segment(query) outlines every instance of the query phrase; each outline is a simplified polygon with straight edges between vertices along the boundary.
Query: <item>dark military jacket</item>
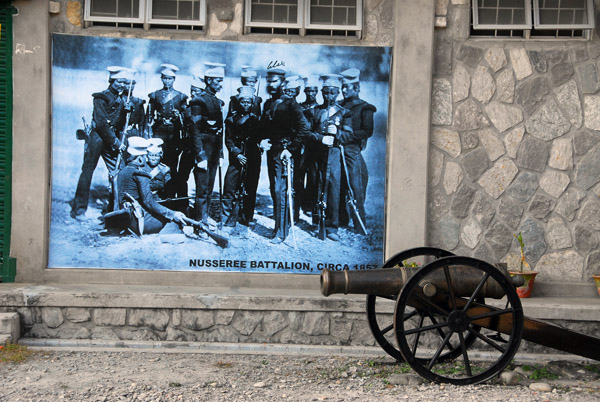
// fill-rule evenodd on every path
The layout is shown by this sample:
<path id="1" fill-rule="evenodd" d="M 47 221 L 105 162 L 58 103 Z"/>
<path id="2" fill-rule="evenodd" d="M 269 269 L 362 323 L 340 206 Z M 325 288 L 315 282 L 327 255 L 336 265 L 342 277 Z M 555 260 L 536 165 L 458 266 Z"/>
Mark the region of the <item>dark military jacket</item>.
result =
<path id="1" fill-rule="evenodd" d="M 164 88 L 149 94 L 149 104 L 148 113 L 150 117 L 155 119 L 155 127 L 174 125 L 175 126 L 180 126 L 180 122 L 174 111 L 177 110 L 182 118 L 185 109 L 188 96 L 174 89 L 166 90 Z"/>
<path id="2" fill-rule="evenodd" d="M 250 143 L 257 144 L 259 141 L 259 121 L 258 116 L 253 113 L 242 115 L 240 113 L 234 112 L 234 114 L 225 121 L 225 143 L 230 153 L 235 157 L 243 152 L 244 146 Z"/>
<path id="3" fill-rule="evenodd" d="M 323 136 L 328 135 L 327 130 L 329 125 L 332 124 L 337 127 L 336 140 L 334 146 L 338 144 L 346 145 L 350 142 L 353 136 L 352 123 L 352 117 L 350 111 L 337 104 L 330 106 L 320 105 L 314 108 L 311 124 L 310 138 L 315 142 L 322 143 Z"/>
<path id="4" fill-rule="evenodd" d="M 273 145 L 281 145 L 285 148 L 298 148 L 309 134 L 308 130 L 309 126 L 301 107 L 294 98 L 283 95 L 279 98 L 275 99 L 271 98 L 265 102 L 261 124 L 264 138 L 270 139 Z"/>
<path id="5" fill-rule="evenodd" d="M 352 143 L 364 145 L 367 139 L 373 135 L 373 115 L 376 111 L 376 107 L 359 98 L 353 98 L 351 99 L 345 99 L 341 104 L 344 108 L 349 109 L 352 116 L 352 125 L 353 133 L 348 142 L 348 143 Z"/>
<path id="6" fill-rule="evenodd" d="M 128 164 L 118 175 L 119 200 L 119 204 L 122 208 L 124 201 L 128 201 L 125 197 L 126 193 L 138 201 L 145 211 L 153 215 L 162 217 L 169 220 L 173 220 L 175 212 L 158 203 L 156 195 L 152 193 L 150 185 L 151 175 L 145 166 L 141 167 L 134 164 Z"/>
<path id="7" fill-rule="evenodd" d="M 224 102 L 211 93 L 206 91 L 190 100 L 188 108 L 186 112 L 186 125 L 188 132 L 192 138 L 193 143 L 194 153 L 198 160 L 205 160 L 207 157 L 203 147 L 202 135 L 222 135 L 223 129 L 223 118 L 222 109 Z"/>
<path id="8" fill-rule="evenodd" d="M 314 113 L 314 108 L 320 105 L 316 102 L 317 101 L 308 103 L 310 102 L 305 101 L 299 105 L 302 107 L 304 115 L 309 122 L 312 120 L 312 116 Z"/>
<path id="9" fill-rule="evenodd" d="M 164 190 L 165 184 L 171 180 L 170 169 L 169 167 L 162 163 L 158 163 L 160 164 L 153 168 L 147 167 L 150 177 L 150 188 L 153 193 L 159 193 Z"/>
<path id="10" fill-rule="evenodd" d="M 238 95 L 230 96 L 230 101 L 228 109 L 227 118 L 231 117 L 236 111 L 238 113 L 242 111 L 240 105 Z M 261 106 L 263 99 L 257 96 L 253 96 L 253 104 L 251 108 L 250 107 L 250 112 L 257 116 L 261 116 Z"/>
<path id="11" fill-rule="evenodd" d="M 118 137 L 120 131 L 122 131 L 125 123 L 125 111 L 123 105 L 123 98 L 109 89 L 104 90 L 104 91 L 92 94 L 93 100 L 93 125 L 94 129 L 101 138 L 105 146 L 114 151 L 117 151 L 120 145 Z"/>

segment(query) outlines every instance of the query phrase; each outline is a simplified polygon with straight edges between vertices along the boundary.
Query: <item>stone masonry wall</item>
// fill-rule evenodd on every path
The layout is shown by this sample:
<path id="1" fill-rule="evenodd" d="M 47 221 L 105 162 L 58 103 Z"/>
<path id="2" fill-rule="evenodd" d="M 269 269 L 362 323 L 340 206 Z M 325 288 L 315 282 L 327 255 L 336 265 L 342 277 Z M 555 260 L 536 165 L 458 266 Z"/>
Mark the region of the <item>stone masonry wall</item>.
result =
<path id="1" fill-rule="evenodd" d="M 533 269 L 539 272 L 538 281 L 583 282 L 591 281 L 591 275 L 600 273 L 600 42 L 596 30 L 592 40 L 537 40 L 469 39 L 469 0 L 438 0 L 437 12 L 446 16 L 447 29 L 436 29 L 436 51 L 434 65 L 431 144 L 429 159 L 428 239 L 430 243 L 462 255 L 469 255 L 493 262 L 507 262 L 510 270 L 518 267 L 519 247 L 513 235 L 522 232 L 527 260 Z"/>
<path id="2" fill-rule="evenodd" d="M 205 33 L 168 30 L 153 30 L 145 31 L 138 29 L 84 28 L 84 0 L 61 0 L 51 2 L 50 10 L 54 7 L 56 11 L 51 14 L 50 26 L 52 32 L 99 36 L 135 37 L 153 39 L 247 41 L 279 43 L 307 43 L 388 46 L 393 45 L 394 21 L 394 0 L 364 0 L 363 15 L 363 30 L 362 39 L 329 39 L 321 37 L 254 34 L 248 35 L 243 35 L 244 21 L 244 0 L 207 0 L 207 21 Z"/>

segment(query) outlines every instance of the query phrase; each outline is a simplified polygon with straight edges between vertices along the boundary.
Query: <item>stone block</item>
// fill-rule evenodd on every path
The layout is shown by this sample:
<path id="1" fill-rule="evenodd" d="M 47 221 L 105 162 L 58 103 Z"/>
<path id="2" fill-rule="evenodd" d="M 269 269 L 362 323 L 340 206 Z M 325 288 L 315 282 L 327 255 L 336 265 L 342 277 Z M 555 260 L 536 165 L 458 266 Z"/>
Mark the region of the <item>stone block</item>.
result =
<path id="1" fill-rule="evenodd" d="M 494 101 L 485 107 L 486 112 L 494 127 L 501 133 L 523 121 L 523 113 L 521 109 L 517 107 Z"/>
<path id="2" fill-rule="evenodd" d="M 531 50 L 527 53 L 529 53 L 529 57 L 531 62 L 537 72 L 544 73 L 547 71 L 547 63 L 546 58 L 543 52 L 541 51 L 535 50 Z"/>
<path id="3" fill-rule="evenodd" d="M 51 14 L 59 14 L 61 9 L 61 6 L 60 2 L 56 1 L 49 1 L 48 4 L 49 8 L 48 12 Z"/>
<path id="4" fill-rule="evenodd" d="M 100 326 L 121 326 L 125 325 L 126 321 L 126 308 L 97 308 L 93 310 L 93 321 L 95 325 Z"/>
<path id="5" fill-rule="evenodd" d="M 474 182 L 478 180 L 481 176 L 489 167 L 490 162 L 486 152 L 483 148 L 478 148 L 468 153 L 463 157 L 461 162 L 467 176 L 470 180 Z"/>
<path id="6" fill-rule="evenodd" d="M 524 136 L 525 131 L 524 127 L 520 126 L 513 129 L 505 135 L 503 140 L 506 151 L 507 156 L 514 159 L 517 155 L 518 149 L 522 140 Z"/>
<path id="7" fill-rule="evenodd" d="M 330 322 L 329 318 L 325 313 L 319 312 L 308 312 L 304 314 L 302 323 L 302 327 L 301 331 L 306 334 L 311 335 L 330 335 Z"/>
<path id="8" fill-rule="evenodd" d="M 498 208 L 498 217 L 500 221 L 504 223 L 513 230 L 517 228 L 523 215 L 524 210 L 524 206 L 522 204 L 514 202 L 508 197 L 503 197 Z"/>
<path id="9" fill-rule="evenodd" d="M 432 112 L 431 114 L 432 124 L 437 125 L 452 125 L 452 90 L 450 82 L 445 79 L 434 79 L 433 83 L 432 106 Z"/>
<path id="10" fill-rule="evenodd" d="M 544 221 L 547 221 L 549 215 L 555 207 L 556 202 L 550 197 L 544 194 L 540 193 L 534 196 L 529 206 L 528 211 L 531 217 Z"/>
<path id="11" fill-rule="evenodd" d="M 492 162 L 496 160 L 501 156 L 505 154 L 505 151 L 503 143 L 498 137 L 495 133 L 493 129 L 486 129 L 478 132 L 479 140 L 487 154 L 489 158 Z"/>
<path id="12" fill-rule="evenodd" d="M 588 226 L 597 231 L 600 231 L 600 199 L 590 197 L 585 199 L 580 208 L 579 213 L 577 217 L 581 222 L 585 222 Z"/>
<path id="13" fill-rule="evenodd" d="M 475 189 L 467 185 L 462 185 L 458 190 L 452 200 L 451 205 L 451 211 L 454 216 L 461 219 L 467 217 L 476 193 Z"/>
<path id="14" fill-rule="evenodd" d="M 469 45 L 470 44 L 462 43 L 458 48 L 456 54 L 456 58 L 474 69 L 479 63 L 483 57 L 485 50 L 481 48 Z"/>
<path id="15" fill-rule="evenodd" d="M 432 191 L 428 201 L 428 209 L 430 212 L 430 218 L 435 220 L 440 218 L 449 211 L 449 202 L 442 190 L 438 188 L 434 188 Z"/>
<path id="16" fill-rule="evenodd" d="M 432 187 L 434 187 L 438 185 L 440 181 L 442 174 L 444 158 L 444 154 L 432 148 L 430 149 L 429 168 L 429 182 Z"/>
<path id="17" fill-rule="evenodd" d="M 484 128 L 489 126 L 490 124 L 488 120 L 485 116 L 476 102 L 471 99 L 470 98 L 456 107 L 454 117 L 454 126 L 460 130 L 471 130 Z"/>
<path id="18" fill-rule="evenodd" d="M 576 188 L 570 188 L 561 196 L 554 211 L 564 217 L 568 220 L 573 221 L 580 206 L 580 202 L 585 196 L 584 192 Z"/>
<path id="19" fill-rule="evenodd" d="M 20 318 L 18 313 L 13 312 L 11 313 L 0 313 L 0 334 L 8 337 L 11 342 L 15 343 L 19 340 L 21 333 L 20 322 Z"/>
<path id="20" fill-rule="evenodd" d="M 575 81 L 571 80 L 560 87 L 555 89 L 554 92 L 559 105 L 565 113 L 571 124 L 578 128 L 582 126 L 583 122 L 583 116 L 581 102 L 578 89 Z"/>
<path id="21" fill-rule="evenodd" d="M 538 180 L 538 176 L 532 172 L 522 171 L 517 177 L 510 186 L 506 193 L 514 200 L 519 203 L 526 203 L 532 198 L 536 191 L 539 185 Z"/>
<path id="22" fill-rule="evenodd" d="M 560 138 L 553 141 L 550 151 L 550 158 L 548 162 L 549 166 L 556 169 L 563 170 L 569 170 L 573 168 L 573 147 L 571 139 L 565 138 Z"/>
<path id="23" fill-rule="evenodd" d="M 542 175 L 540 179 L 540 188 L 550 195 L 558 199 L 563 193 L 569 184 L 570 180 L 569 176 L 565 173 L 561 171 L 551 170 L 546 170 Z"/>
<path id="24" fill-rule="evenodd" d="M 465 68 L 463 64 L 458 61 L 454 69 L 452 85 L 453 92 L 452 94 L 454 102 L 458 102 L 464 100 L 469 96 L 469 92 L 471 84 L 471 79 L 469 71 Z"/>
<path id="25" fill-rule="evenodd" d="M 67 320 L 74 323 L 78 323 L 87 322 L 91 320 L 91 311 L 86 308 L 66 308 L 66 316 Z"/>
<path id="26" fill-rule="evenodd" d="M 449 129 L 443 128 L 434 128 L 432 134 L 432 144 L 438 148 L 446 152 L 451 156 L 455 158 L 459 156 L 461 152 L 461 144 L 460 137 L 457 131 Z"/>
<path id="27" fill-rule="evenodd" d="M 437 221 L 431 223 L 430 226 L 431 229 L 430 234 L 432 244 L 441 248 L 448 250 L 452 250 L 458 245 L 460 233 L 460 221 L 449 215 L 445 215 Z"/>
<path id="28" fill-rule="evenodd" d="M 509 51 L 509 55 L 512 66 L 516 76 L 517 80 L 521 80 L 529 76 L 533 73 L 532 66 L 526 51 L 524 48 L 511 48 Z"/>
<path id="29" fill-rule="evenodd" d="M 495 92 L 496 88 L 494 80 L 487 67 L 479 65 L 476 69 L 471 79 L 471 92 L 473 97 L 477 100 L 482 103 L 487 103 L 492 97 Z"/>
<path id="30" fill-rule="evenodd" d="M 496 78 L 496 100 L 506 103 L 513 103 L 514 99 L 515 91 L 515 81 L 513 73 L 511 69 L 505 69 L 498 74 Z"/>
<path id="31" fill-rule="evenodd" d="M 524 245 L 524 253 L 529 263 L 535 263 L 545 252 L 547 247 L 544 235 L 544 230 L 541 225 L 537 223 L 534 219 L 528 218 L 521 226 L 520 231 L 522 234 Z"/>
<path id="32" fill-rule="evenodd" d="M 278 333 L 284 329 L 288 327 L 288 321 L 286 316 L 284 313 L 277 311 L 272 311 L 265 314 L 262 324 L 265 334 L 270 337 Z"/>
<path id="33" fill-rule="evenodd" d="M 600 130 L 600 113 L 597 112 L 600 110 L 600 95 L 590 95 L 584 97 L 584 127 L 594 130 Z"/>
<path id="34" fill-rule="evenodd" d="M 548 146 L 545 141 L 531 136 L 526 136 L 522 141 L 518 149 L 516 161 L 519 167 L 524 168 L 538 172 L 544 172 L 549 156 Z"/>
<path id="35" fill-rule="evenodd" d="M 480 224 L 483 229 L 487 228 L 489 224 L 492 220 L 496 212 L 495 207 L 490 200 L 483 196 L 480 196 L 474 204 L 472 211 L 472 215 Z"/>
<path id="36" fill-rule="evenodd" d="M 52 328 L 56 328 L 60 326 L 64 321 L 62 310 L 60 308 L 50 307 L 43 307 L 42 310 L 42 321 L 47 327 Z"/>
<path id="37" fill-rule="evenodd" d="M 464 177 L 464 175 L 461 166 L 457 163 L 449 161 L 446 164 L 445 172 L 444 173 L 443 186 L 446 194 L 450 195 L 454 193 L 458 188 Z"/>
<path id="38" fill-rule="evenodd" d="M 506 189 L 518 173 L 518 168 L 512 160 L 505 158 L 499 160 L 487 171 L 481 176 L 478 182 L 482 187 L 492 198 L 497 199 Z"/>
<path id="39" fill-rule="evenodd" d="M 552 99 L 537 111 L 531 118 L 526 121 L 525 125 L 526 131 L 535 137 L 544 140 L 552 140 L 561 136 L 568 132 L 571 126 L 570 122 L 565 117 L 555 101 Z"/>
<path id="40" fill-rule="evenodd" d="M 213 310 L 195 310 L 181 309 L 181 326 L 188 329 L 195 330 L 201 330 L 206 329 L 212 327 L 215 323 Z"/>
<path id="41" fill-rule="evenodd" d="M 236 313 L 232 321 L 232 327 L 242 335 L 249 336 L 253 333 L 263 318 L 263 312 L 251 311 L 241 311 Z"/>
<path id="42" fill-rule="evenodd" d="M 574 151 L 576 155 L 584 155 L 600 141 L 600 135 L 584 130 L 578 132 L 574 134 L 573 139 L 573 143 Z"/>
<path id="43" fill-rule="evenodd" d="M 570 248 L 573 246 L 570 232 L 564 221 L 558 217 L 551 217 L 548 222 L 547 227 L 547 236 L 548 244 L 551 249 L 558 250 Z"/>
<path id="44" fill-rule="evenodd" d="M 217 310 L 215 313 L 215 325 L 229 325 L 232 321 L 235 314 L 235 310 Z"/>
<path id="45" fill-rule="evenodd" d="M 537 277 L 539 281 L 556 281 L 571 282 L 580 281 L 583 279 L 584 259 L 576 252 L 572 250 L 565 250 L 562 251 L 546 254 L 540 258 L 536 265 L 536 269 L 539 273 Z"/>
<path id="46" fill-rule="evenodd" d="M 597 92 L 600 88 L 600 82 L 596 65 L 592 62 L 580 65 L 576 67 L 576 71 L 581 88 L 583 94 L 593 94 Z"/>
<path id="47" fill-rule="evenodd" d="M 600 182 L 600 144 L 596 144 L 593 148 L 588 151 L 580 160 L 575 169 L 574 180 L 577 186 L 583 190 L 587 190 L 594 186 L 595 184 Z"/>
<path id="48" fill-rule="evenodd" d="M 485 59 L 494 72 L 498 72 L 501 69 L 507 64 L 507 60 L 506 55 L 503 48 L 497 47 L 489 48 L 485 54 Z"/>
<path id="49" fill-rule="evenodd" d="M 484 239 L 488 245 L 492 248 L 497 261 L 501 260 L 508 252 L 511 246 L 513 237 L 512 234 L 512 230 L 502 223 L 497 220 L 484 235 Z"/>
<path id="50" fill-rule="evenodd" d="M 599 244 L 598 237 L 597 233 L 586 226 L 582 225 L 576 225 L 574 232 L 574 242 L 575 246 L 580 253 L 585 254 L 597 249 Z M 599 267 L 600 268 L 600 259 L 599 262 Z M 600 270 L 599 269 L 598 274 L 600 274 Z"/>
<path id="51" fill-rule="evenodd" d="M 169 310 L 163 309 L 131 309 L 129 315 L 129 325 L 136 327 L 142 327 L 146 326 L 152 329 L 163 331 L 165 330 L 169 322 Z"/>
<path id="52" fill-rule="evenodd" d="M 483 231 L 475 219 L 469 218 L 465 224 L 461 232 L 460 237 L 462 241 L 468 248 L 473 249 L 478 245 L 482 235 Z"/>
<path id="53" fill-rule="evenodd" d="M 520 105 L 527 114 L 532 114 L 537 110 L 538 106 L 544 103 L 546 96 L 550 91 L 548 81 L 543 75 L 523 81 L 515 90 L 515 102 Z"/>
<path id="54" fill-rule="evenodd" d="M 441 30 L 436 30 L 434 35 L 435 39 L 434 60 L 434 65 L 433 67 L 435 76 L 449 76 L 452 72 L 452 42 L 449 41 L 446 36 L 446 32 Z"/>
<path id="55" fill-rule="evenodd" d="M 447 32 L 449 37 L 455 39 L 468 39 L 470 30 L 469 17 L 471 7 L 459 5 L 455 5 L 448 7 L 447 20 Z M 475 55 L 470 54 L 463 57 L 478 59 Z M 468 62 L 477 64 L 478 63 L 474 60 Z M 484 54 L 482 50 L 480 54 Z"/>

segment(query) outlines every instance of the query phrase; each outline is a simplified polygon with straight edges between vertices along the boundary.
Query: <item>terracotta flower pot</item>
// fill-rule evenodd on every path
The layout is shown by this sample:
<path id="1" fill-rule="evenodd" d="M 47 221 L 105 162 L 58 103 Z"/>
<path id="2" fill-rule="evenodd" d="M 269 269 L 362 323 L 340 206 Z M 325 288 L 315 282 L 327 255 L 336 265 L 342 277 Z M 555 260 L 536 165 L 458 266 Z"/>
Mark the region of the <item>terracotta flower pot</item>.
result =
<path id="1" fill-rule="evenodd" d="M 592 276 L 594 280 L 598 290 L 599 295 L 600 297 L 600 275 L 594 275 Z"/>
<path id="2" fill-rule="evenodd" d="M 526 298 L 530 297 L 533 287 L 535 279 L 537 272 L 530 271 L 524 272 L 512 271 L 508 273 L 512 276 L 520 276 L 523 278 L 524 282 L 523 286 L 517 287 L 517 293 L 520 298 Z"/>

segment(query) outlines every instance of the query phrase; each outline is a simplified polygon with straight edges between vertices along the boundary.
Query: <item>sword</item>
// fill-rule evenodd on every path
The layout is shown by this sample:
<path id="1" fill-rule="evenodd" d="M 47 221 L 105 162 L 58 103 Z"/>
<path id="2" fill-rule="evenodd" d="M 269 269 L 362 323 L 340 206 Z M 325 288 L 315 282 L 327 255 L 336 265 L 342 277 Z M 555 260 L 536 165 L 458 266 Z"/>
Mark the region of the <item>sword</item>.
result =
<path id="1" fill-rule="evenodd" d="M 292 233 L 292 237 L 295 249 L 297 249 L 297 244 L 295 235 L 293 205 L 292 201 L 292 197 L 291 163 L 291 157 L 284 160 L 285 165 L 286 163 L 287 175 L 287 183 L 288 203 L 288 207 L 290 215 L 290 228 Z"/>

